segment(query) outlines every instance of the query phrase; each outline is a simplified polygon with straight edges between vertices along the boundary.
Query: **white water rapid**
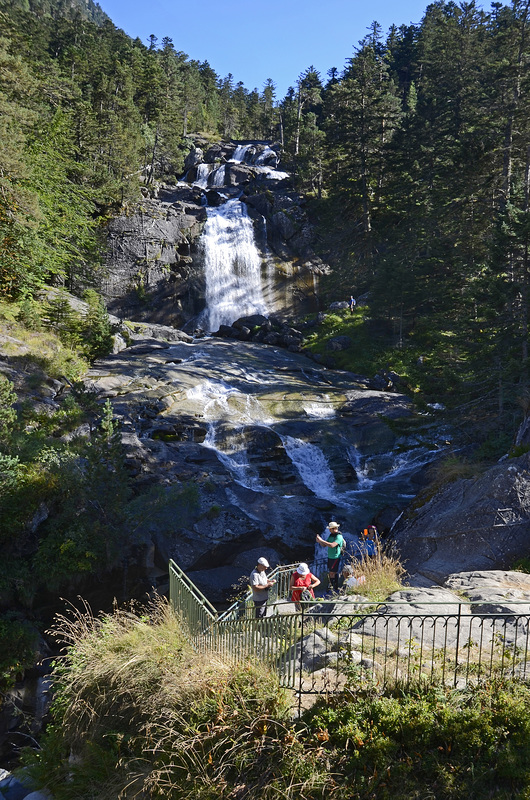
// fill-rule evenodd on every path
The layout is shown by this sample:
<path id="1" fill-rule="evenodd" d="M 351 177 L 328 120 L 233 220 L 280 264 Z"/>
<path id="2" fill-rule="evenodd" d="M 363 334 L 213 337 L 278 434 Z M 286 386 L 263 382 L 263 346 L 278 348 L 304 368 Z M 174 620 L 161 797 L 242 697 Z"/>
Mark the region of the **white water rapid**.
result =
<path id="1" fill-rule="evenodd" d="M 267 311 L 263 293 L 261 272 L 262 260 L 255 242 L 253 225 L 244 204 L 237 199 L 233 199 L 220 206 L 207 209 L 208 218 L 202 235 L 201 242 L 206 283 L 206 308 L 199 323 L 208 330 L 216 332 L 221 324 L 229 325 L 240 317 L 257 313 L 266 315 Z"/>
<path id="2" fill-rule="evenodd" d="M 210 173 L 210 165 L 206 164 L 199 164 L 197 167 L 197 173 L 195 181 L 193 183 L 201 188 L 206 188 L 208 181 L 208 177 Z"/>

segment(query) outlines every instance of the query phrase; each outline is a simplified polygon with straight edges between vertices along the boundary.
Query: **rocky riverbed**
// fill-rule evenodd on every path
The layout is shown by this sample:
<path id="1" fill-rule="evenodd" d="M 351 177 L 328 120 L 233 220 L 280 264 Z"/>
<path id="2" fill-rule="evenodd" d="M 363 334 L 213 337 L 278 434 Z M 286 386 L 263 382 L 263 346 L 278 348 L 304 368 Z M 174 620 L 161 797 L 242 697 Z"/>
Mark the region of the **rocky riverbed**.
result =
<path id="1" fill-rule="evenodd" d="M 146 521 L 144 535 L 154 544 L 159 565 L 174 557 L 216 601 L 231 583 L 253 566 L 258 550 L 266 553 L 271 563 L 311 556 L 315 536 L 332 516 L 342 521 L 344 531 L 354 533 L 377 514 L 391 523 L 425 481 L 425 467 L 444 451 L 442 435 L 433 426 L 430 443 L 396 435 L 392 422 L 411 413 L 410 402 L 403 394 L 371 390 L 365 378 L 320 367 L 303 355 L 268 345 L 207 338 L 179 343 L 145 337 L 119 353 L 97 362 L 86 376 L 87 385 L 102 399 L 109 398 L 121 423 L 128 464 L 137 486 L 154 482 L 167 487 L 192 480 L 200 489 L 202 517 L 188 526 L 180 526 L 176 515 L 174 530 L 161 530 Z"/>

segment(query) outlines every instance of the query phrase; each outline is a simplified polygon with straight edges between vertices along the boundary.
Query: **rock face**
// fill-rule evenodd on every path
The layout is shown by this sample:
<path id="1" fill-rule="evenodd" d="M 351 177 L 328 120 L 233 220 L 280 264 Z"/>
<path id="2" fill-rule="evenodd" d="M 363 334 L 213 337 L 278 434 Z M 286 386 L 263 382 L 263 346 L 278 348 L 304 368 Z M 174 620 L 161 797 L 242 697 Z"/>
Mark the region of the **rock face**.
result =
<path id="1" fill-rule="evenodd" d="M 113 219 L 109 224 L 107 262 L 107 278 L 102 282 L 101 290 L 110 312 L 116 316 L 161 323 L 179 327 L 199 310 L 204 294 L 204 280 L 193 264 L 192 248 L 200 235 L 206 219 L 206 211 L 200 203 L 201 192 L 185 184 L 167 188 L 161 187 L 157 199 L 145 199 L 127 214 Z"/>
<path id="2" fill-rule="evenodd" d="M 263 142 L 224 142 L 208 147 L 198 140 L 192 144 L 186 160 L 185 181 L 156 187 L 154 197 L 146 197 L 109 222 L 106 274 L 99 287 L 110 312 L 121 318 L 155 322 L 180 327 L 195 320 L 206 305 L 204 254 L 200 241 L 207 218 L 206 206 L 218 207 L 230 199 L 241 197 L 254 223 L 256 244 L 260 253 L 268 313 L 282 314 L 316 310 L 317 304 L 318 276 L 329 269 L 312 251 L 313 230 L 304 211 L 302 198 L 289 188 L 288 174 L 277 171 L 279 148 Z"/>
<path id="3" fill-rule="evenodd" d="M 530 538 L 530 455 L 526 454 L 520 457 L 504 461 L 476 478 L 456 481 L 441 489 L 428 501 L 410 511 L 395 529 L 395 539 L 410 574 L 431 582 L 441 583 L 453 572 L 463 570 L 507 569 L 517 558 L 528 554 Z"/>

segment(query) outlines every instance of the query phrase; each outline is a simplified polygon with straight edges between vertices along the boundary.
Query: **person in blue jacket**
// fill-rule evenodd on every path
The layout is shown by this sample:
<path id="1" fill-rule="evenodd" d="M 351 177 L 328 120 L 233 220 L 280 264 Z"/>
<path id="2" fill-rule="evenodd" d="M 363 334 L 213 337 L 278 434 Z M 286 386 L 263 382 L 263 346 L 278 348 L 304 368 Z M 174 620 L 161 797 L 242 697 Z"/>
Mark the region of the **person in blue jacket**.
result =
<path id="1" fill-rule="evenodd" d="M 377 528 L 373 525 L 370 525 L 362 531 L 360 539 L 361 540 L 359 545 L 360 555 L 365 556 L 373 556 L 377 554 L 378 540 Z"/>

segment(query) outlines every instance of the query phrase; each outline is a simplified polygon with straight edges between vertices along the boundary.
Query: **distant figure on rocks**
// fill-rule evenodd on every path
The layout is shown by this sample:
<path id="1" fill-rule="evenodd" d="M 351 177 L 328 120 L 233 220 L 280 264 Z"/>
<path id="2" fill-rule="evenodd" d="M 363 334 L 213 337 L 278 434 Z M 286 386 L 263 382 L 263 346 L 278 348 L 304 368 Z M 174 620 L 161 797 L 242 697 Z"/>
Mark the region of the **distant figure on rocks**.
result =
<path id="1" fill-rule="evenodd" d="M 356 301 L 354 297 L 352 296 L 351 295 L 348 304 L 349 309 L 351 314 L 353 314 L 354 309 L 356 305 Z"/>
<path id="2" fill-rule="evenodd" d="M 255 568 L 250 575 L 250 584 L 252 591 L 252 597 L 255 609 L 255 617 L 258 619 L 266 617 L 266 606 L 269 594 L 270 587 L 274 585 L 276 581 L 271 581 L 266 574 L 266 570 L 270 566 L 268 561 L 264 557 L 260 557 Z"/>
<path id="3" fill-rule="evenodd" d="M 310 571 L 307 563 L 303 562 L 298 565 L 296 570 L 292 573 L 290 583 L 291 599 L 295 604 L 297 610 L 301 611 L 301 601 L 308 601 L 315 598 L 314 589 L 320 585 L 321 581 L 314 575 Z"/>
<path id="4" fill-rule="evenodd" d="M 339 523 L 335 522 L 329 522 L 328 527 L 330 533 L 327 539 L 322 538 L 318 533 L 315 540 L 320 544 L 328 548 L 328 570 L 329 586 L 338 592 L 339 565 L 342 554 L 346 547 L 346 543 L 343 537 L 339 532 Z"/>

